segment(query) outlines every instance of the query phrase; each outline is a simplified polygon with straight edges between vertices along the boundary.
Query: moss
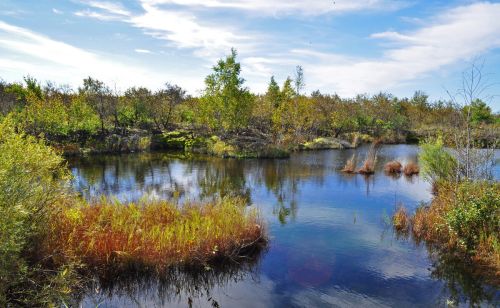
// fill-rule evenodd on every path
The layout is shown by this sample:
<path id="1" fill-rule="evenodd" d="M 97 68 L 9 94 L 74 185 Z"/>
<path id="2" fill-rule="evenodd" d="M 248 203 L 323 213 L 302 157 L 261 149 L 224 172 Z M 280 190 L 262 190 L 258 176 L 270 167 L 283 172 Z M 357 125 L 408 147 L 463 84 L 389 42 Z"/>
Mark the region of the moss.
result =
<path id="1" fill-rule="evenodd" d="M 350 143 L 336 138 L 326 137 L 321 137 L 313 140 L 314 141 L 307 142 L 301 145 L 300 146 L 299 148 L 303 150 L 312 150 L 333 149 L 341 149 L 350 148 L 352 147 Z"/>

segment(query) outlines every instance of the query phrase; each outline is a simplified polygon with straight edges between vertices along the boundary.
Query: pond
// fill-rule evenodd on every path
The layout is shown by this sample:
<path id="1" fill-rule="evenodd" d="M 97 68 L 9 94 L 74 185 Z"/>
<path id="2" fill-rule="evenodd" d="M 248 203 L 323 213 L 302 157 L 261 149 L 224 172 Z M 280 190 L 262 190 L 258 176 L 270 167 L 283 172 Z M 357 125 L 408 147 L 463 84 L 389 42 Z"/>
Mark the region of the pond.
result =
<path id="1" fill-rule="evenodd" d="M 441 257 L 430 256 L 425 246 L 397 237 L 392 230 L 390 218 L 398 205 L 403 204 L 410 210 L 431 199 L 430 185 L 419 177 L 393 177 L 385 175 L 382 170 L 384 163 L 394 159 L 404 162 L 417 160 L 418 147 L 410 145 L 387 145 L 379 151 L 377 171 L 374 176 L 346 175 L 339 171 L 355 150 L 362 159 L 368 148 L 295 153 L 287 160 L 232 160 L 203 157 L 186 157 L 163 153 L 135 154 L 116 156 L 97 156 L 71 159 L 69 165 L 75 177 L 74 186 L 88 200 L 104 194 L 125 201 L 135 201 L 141 198 L 158 198 L 203 199 L 229 195 L 245 195 L 250 206 L 259 208 L 266 223 L 270 237 L 269 247 L 255 262 L 218 271 L 210 270 L 199 275 L 189 275 L 173 271 L 169 278 L 153 279 L 138 277 L 107 288 L 98 284 L 77 299 L 84 307 L 188 307 L 312 307 L 371 306 L 375 307 L 442 306 L 452 303 L 463 305 L 476 304 L 497 306 L 500 302 L 500 291 L 472 278 L 467 272 L 467 268 Z M 497 162 L 495 173 L 497 180 L 499 173 Z"/>

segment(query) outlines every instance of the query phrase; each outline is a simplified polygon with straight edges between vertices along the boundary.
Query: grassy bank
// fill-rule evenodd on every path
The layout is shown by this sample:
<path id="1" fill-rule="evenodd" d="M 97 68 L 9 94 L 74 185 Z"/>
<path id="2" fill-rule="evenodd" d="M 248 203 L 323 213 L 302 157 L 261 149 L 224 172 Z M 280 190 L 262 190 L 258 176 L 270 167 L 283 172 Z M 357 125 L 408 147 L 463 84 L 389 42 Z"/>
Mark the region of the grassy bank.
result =
<path id="1" fill-rule="evenodd" d="M 190 202 L 182 205 L 166 201 L 157 201 L 149 203 L 129 204 L 107 201 L 92 205 L 84 204 L 61 210 L 53 219 L 54 223 L 50 225 L 50 233 L 43 247 L 47 254 L 57 252 L 56 263 L 63 264 L 75 258 L 92 268 L 152 268 L 161 272 L 173 266 L 183 266 L 194 267 L 203 266 L 226 260 L 239 260 L 254 250 L 262 249 L 266 242 L 265 232 L 257 211 L 248 211 L 245 200 L 238 198 L 227 198 L 203 204 Z"/>
<path id="2" fill-rule="evenodd" d="M 491 170 L 487 170 L 492 159 L 486 150 L 479 151 L 473 147 L 464 152 L 459 148 L 452 150 L 444 148 L 442 140 L 438 139 L 423 144 L 419 159 L 422 166 L 423 177 L 432 183 L 434 197 L 430 203 L 420 207 L 413 213 L 409 213 L 404 207 L 400 207 L 393 216 L 394 229 L 401 235 L 410 236 L 417 242 L 425 242 L 431 251 L 447 254 L 459 255 L 465 264 L 469 265 L 473 274 L 485 277 L 487 281 L 495 285 L 500 285 L 500 183 L 492 179 Z M 470 156 L 462 156 L 461 153 L 470 153 Z"/>
<path id="3" fill-rule="evenodd" d="M 413 216 L 409 216 L 404 208 L 400 208 L 394 217 L 395 228 L 402 232 L 410 231 L 414 239 L 418 241 L 424 241 L 429 244 L 438 246 L 442 249 L 463 254 L 464 260 L 476 264 L 483 274 L 487 276 L 496 284 L 500 285 L 500 184 L 484 182 L 464 182 L 456 186 L 449 183 L 439 185 L 437 194 L 430 205 L 418 208 Z"/>

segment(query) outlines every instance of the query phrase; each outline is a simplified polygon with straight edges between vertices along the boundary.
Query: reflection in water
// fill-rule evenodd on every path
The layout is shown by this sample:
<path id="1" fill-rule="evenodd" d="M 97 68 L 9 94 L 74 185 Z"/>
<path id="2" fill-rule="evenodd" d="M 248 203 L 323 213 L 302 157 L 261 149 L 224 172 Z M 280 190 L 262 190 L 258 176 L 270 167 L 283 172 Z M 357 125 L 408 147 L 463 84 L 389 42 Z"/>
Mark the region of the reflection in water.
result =
<path id="1" fill-rule="evenodd" d="M 104 307 L 112 306 L 117 307 L 139 306 L 148 307 L 164 307 L 174 302 L 183 307 L 191 306 L 194 301 L 198 302 L 202 299 L 206 299 L 206 303 L 214 307 L 219 307 L 216 294 L 211 294 L 213 289 L 246 279 L 257 279 L 257 269 L 261 250 L 241 263 L 231 262 L 213 267 L 186 269 L 172 269 L 160 275 L 152 271 L 137 272 L 134 268 L 120 274 L 114 273 L 101 273 L 100 277 L 89 279 L 86 290 L 81 298 L 75 299 L 74 306 Z"/>
<path id="2" fill-rule="evenodd" d="M 304 306 L 436 306 L 451 301 L 495 304 L 498 299 L 498 291 L 492 290 L 477 280 L 465 280 L 459 265 L 430 257 L 426 248 L 391 235 L 383 218 L 392 214 L 400 202 L 411 211 L 431 198 L 430 186 L 419 177 L 391 177 L 383 174 L 383 164 L 395 159 L 401 162 L 416 161 L 418 148 L 412 145 L 384 146 L 379 150 L 375 176 L 345 175 L 339 171 L 355 150 L 361 158 L 367 149 L 298 153 L 285 160 L 230 160 L 193 156 L 185 159 L 162 153 L 116 156 L 101 156 L 75 159 L 69 162 L 72 171 L 75 176 L 74 187 L 89 199 L 103 194 L 112 195 L 123 201 L 134 201 L 144 196 L 166 199 L 178 194 L 180 199 L 209 199 L 214 197 L 232 195 L 245 196 L 252 207 L 258 207 L 267 223 L 271 238 L 269 251 L 260 259 L 260 267 L 241 268 L 237 271 L 202 279 L 203 283 L 194 290 L 204 290 L 197 295 L 184 288 L 180 288 L 176 278 L 195 287 L 197 283 L 175 272 L 164 286 L 158 279 L 143 284 L 139 278 L 121 287 L 105 288 L 108 292 L 90 293 L 83 298 L 84 306 L 93 306 L 101 300 L 108 306 L 185 306 L 191 296 L 194 306 L 211 306 L 213 298 L 220 306 L 279 306 L 283 307 Z M 460 287 L 460 281 L 468 281 Z"/>

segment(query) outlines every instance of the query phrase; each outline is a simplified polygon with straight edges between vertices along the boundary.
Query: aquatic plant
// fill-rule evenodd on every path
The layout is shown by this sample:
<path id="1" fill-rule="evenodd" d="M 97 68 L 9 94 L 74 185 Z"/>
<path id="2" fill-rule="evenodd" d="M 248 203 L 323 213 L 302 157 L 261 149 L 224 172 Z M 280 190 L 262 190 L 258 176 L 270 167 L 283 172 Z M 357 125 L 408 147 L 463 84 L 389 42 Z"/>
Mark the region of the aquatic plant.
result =
<path id="1" fill-rule="evenodd" d="M 403 173 L 407 176 L 410 176 L 417 175 L 420 173 L 420 169 L 418 165 L 414 162 L 410 161 L 405 165 L 403 169 Z"/>
<path id="2" fill-rule="evenodd" d="M 347 161 L 343 169 L 342 168 L 342 172 L 347 173 L 354 173 L 355 171 L 357 158 L 356 154 L 353 154 L 351 158 Z"/>
<path id="3" fill-rule="evenodd" d="M 402 172 L 402 164 L 398 161 L 389 161 L 384 167 L 384 171 L 389 174 L 398 174 Z"/>
<path id="4" fill-rule="evenodd" d="M 244 258 L 249 252 L 264 247 L 267 241 L 264 228 L 257 211 L 248 209 L 244 198 L 225 198 L 204 204 L 191 202 L 181 205 L 167 201 L 155 201 L 151 203 L 125 204 L 104 199 L 97 204 L 83 204 L 70 208 L 62 208 L 51 226 L 50 236 L 44 245 L 47 252 L 57 251 L 61 257 L 56 263 L 64 263 L 68 259 L 77 258 L 91 268 L 153 268 L 161 272 L 173 266 L 202 266 L 226 259 L 233 260 Z"/>
<path id="5" fill-rule="evenodd" d="M 400 205 L 397 210 L 393 216 L 393 225 L 396 231 L 398 232 L 405 233 L 405 234 L 409 231 L 410 227 L 410 222 L 409 215 L 405 207 L 401 205 Z"/>
<path id="6" fill-rule="evenodd" d="M 425 241 L 429 245 L 441 250 L 460 254 L 465 260 L 478 267 L 478 274 L 486 276 L 490 283 L 500 285 L 500 184 L 496 182 L 466 182 L 457 183 L 444 182 L 439 185 L 438 193 L 429 205 L 421 205 L 410 220 L 410 229 L 414 240 L 418 242 Z M 403 230 L 403 219 L 405 210 L 399 209 L 393 217 L 395 231 Z"/>
<path id="7" fill-rule="evenodd" d="M 375 140 L 370 147 L 370 148 L 366 155 L 366 158 L 362 166 L 357 172 L 361 174 L 369 175 L 375 173 L 375 166 L 377 158 L 378 148 L 380 142 L 379 140 Z"/>

